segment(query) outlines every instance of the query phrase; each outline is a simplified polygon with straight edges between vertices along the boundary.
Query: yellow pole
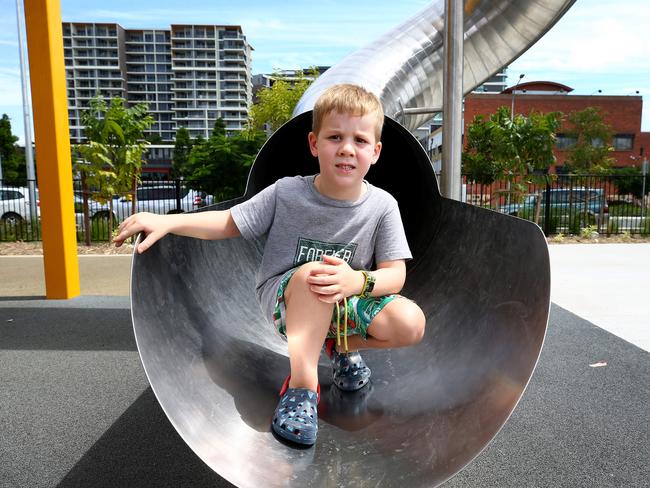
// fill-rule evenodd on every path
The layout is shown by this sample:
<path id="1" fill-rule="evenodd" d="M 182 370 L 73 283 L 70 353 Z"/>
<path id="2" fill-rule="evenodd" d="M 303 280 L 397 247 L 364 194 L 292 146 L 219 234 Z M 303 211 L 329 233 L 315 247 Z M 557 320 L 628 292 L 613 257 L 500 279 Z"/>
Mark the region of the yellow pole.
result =
<path id="1" fill-rule="evenodd" d="M 47 299 L 66 299 L 79 295 L 80 291 L 78 262 L 76 250 L 76 237 L 69 136 L 68 115 L 60 0 L 25 0 L 25 13 L 35 134 L 37 174 L 40 200 L 46 293 Z"/>

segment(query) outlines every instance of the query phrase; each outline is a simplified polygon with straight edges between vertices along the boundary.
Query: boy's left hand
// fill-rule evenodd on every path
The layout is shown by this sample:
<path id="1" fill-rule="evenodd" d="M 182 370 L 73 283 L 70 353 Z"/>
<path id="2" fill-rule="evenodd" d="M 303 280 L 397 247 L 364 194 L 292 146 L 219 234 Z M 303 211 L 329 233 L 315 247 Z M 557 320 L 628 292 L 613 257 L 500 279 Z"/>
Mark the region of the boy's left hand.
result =
<path id="1" fill-rule="evenodd" d="M 307 281 L 310 285 L 310 289 L 319 295 L 320 300 L 327 303 L 336 303 L 349 296 L 360 293 L 363 283 L 363 273 L 353 270 L 344 259 L 333 256 L 323 255 L 321 265 L 313 268 Z"/>

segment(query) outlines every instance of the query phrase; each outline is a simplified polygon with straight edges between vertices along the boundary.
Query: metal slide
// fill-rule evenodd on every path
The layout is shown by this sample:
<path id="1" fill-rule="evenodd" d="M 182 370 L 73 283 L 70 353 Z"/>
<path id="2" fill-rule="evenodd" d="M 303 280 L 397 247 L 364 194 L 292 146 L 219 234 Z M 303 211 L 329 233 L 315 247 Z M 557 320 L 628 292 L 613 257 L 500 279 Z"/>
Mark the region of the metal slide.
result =
<path id="1" fill-rule="evenodd" d="M 539 228 L 532 223 L 442 198 L 427 155 L 407 129 L 418 126 L 422 119 L 411 117 L 402 125 L 387 116 L 381 158 L 368 175 L 368 180 L 392 193 L 399 203 L 414 259 L 409 263 L 405 295 L 415 300 L 428 316 L 424 342 L 411 348 L 363 353 L 374 374 L 371 385 L 354 394 L 342 394 L 330 384 L 329 367 L 323 358 L 320 373 L 322 391 L 319 438 L 313 449 L 297 449 L 279 442 L 270 432 L 270 419 L 278 400 L 278 390 L 289 370 L 286 346 L 259 311 L 254 298 L 255 275 L 261 259 L 261 243 L 242 240 L 204 241 L 168 235 L 145 254 L 134 256 L 131 287 L 132 313 L 137 344 L 148 379 L 165 413 L 185 442 L 211 468 L 238 487 L 331 486 L 342 487 L 387 486 L 430 487 L 444 482 L 477 456 L 503 426 L 519 400 L 533 372 L 545 336 L 550 300 L 550 271 L 547 244 Z M 301 100 L 296 117 L 276 132 L 260 152 L 251 170 L 245 196 L 212 208 L 227 208 L 253 195 L 282 176 L 317 173 L 317 161 L 309 153 L 307 138 L 314 99 L 326 86 L 343 81 L 362 84 L 380 94 L 388 115 L 397 115 L 401 107 L 440 105 L 442 4 L 440 0 L 403 25 L 329 70 Z M 570 1 L 476 1 L 466 1 L 466 32 L 465 85 L 468 90 L 484 81 L 541 37 L 574 2 Z"/>

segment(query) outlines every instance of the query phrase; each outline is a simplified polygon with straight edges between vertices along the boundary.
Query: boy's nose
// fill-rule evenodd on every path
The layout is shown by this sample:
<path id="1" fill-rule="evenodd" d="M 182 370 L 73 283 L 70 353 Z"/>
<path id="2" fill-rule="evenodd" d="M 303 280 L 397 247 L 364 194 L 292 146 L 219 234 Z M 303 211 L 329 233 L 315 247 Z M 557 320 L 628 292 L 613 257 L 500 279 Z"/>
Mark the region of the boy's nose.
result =
<path id="1" fill-rule="evenodd" d="M 352 143 L 348 141 L 342 141 L 340 145 L 338 150 L 339 154 L 346 155 L 350 155 L 354 153 L 354 149 Z"/>

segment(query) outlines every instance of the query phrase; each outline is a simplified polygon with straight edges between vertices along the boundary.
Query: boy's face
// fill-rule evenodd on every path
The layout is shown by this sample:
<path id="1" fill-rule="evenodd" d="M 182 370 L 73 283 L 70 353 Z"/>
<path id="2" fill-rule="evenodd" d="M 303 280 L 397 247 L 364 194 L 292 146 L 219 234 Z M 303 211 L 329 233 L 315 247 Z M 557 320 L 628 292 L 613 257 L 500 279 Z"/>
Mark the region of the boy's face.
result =
<path id="1" fill-rule="evenodd" d="M 360 191 L 364 177 L 379 157 L 381 149 L 381 142 L 375 140 L 375 118 L 369 114 L 357 116 L 336 112 L 330 112 L 324 116 L 318 136 L 311 131 L 308 136 L 311 154 L 319 159 L 321 185 L 325 184 L 328 190 L 337 191 L 354 196 L 354 191 Z"/>

